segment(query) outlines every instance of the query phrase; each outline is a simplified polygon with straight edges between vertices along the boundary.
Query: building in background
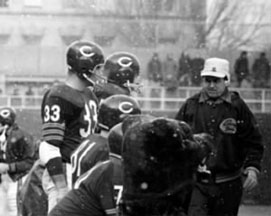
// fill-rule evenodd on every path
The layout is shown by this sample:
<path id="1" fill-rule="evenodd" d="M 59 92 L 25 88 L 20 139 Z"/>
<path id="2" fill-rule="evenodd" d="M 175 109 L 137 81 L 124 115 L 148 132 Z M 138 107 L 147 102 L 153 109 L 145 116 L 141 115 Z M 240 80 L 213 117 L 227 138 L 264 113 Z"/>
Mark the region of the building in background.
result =
<path id="1" fill-rule="evenodd" d="M 65 53 L 67 45 L 73 40 L 82 39 L 92 40 L 102 45 L 106 55 L 118 50 L 128 50 L 139 56 L 142 68 L 146 68 L 147 62 L 154 52 L 158 52 L 162 59 L 169 53 L 173 53 L 175 58 L 179 58 L 182 53 L 189 54 L 190 57 L 204 58 L 216 55 L 229 59 L 231 63 L 235 60 L 241 50 L 253 51 L 265 51 L 268 58 L 270 44 L 269 39 L 271 34 L 270 30 L 271 18 L 268 12 L 271 7 L 271 2 L 263 0 L 232 1 L 224 0 L 151 0 L 145 1 L 137 0 L 13 0 L 0 0 L 0 57 L 1 61 L 0 68 L 1 75 L 5 75 L 6 82 L 10 85 L 18 85 L 32 81 L 33 87 L 37 83 L 45 85 L 57 79 L 61 80 L 65 73 Z M 142 71 L 143 77 L 146 76 L 146 71 Z"/>
<path id="2" fill-rule="evenodd" d="M 6 74 L 6 80 L 10 83 L 16 84 L 33 80 L 33 82 L 41 82 L 63 77 L 65 72 L 65 53 L 67 45 L 74 40 L 81 39 L 93 40 L 101 45 L 107 54 L 117 50 L 124 50 L 131 51 L 141 58 L 142 64 L 145 64 L 155 50 L 165 56 L 168 51 L 175 53 L 176 57 L 180 54 L 183 49 L 193 48 L 197 41 L 197 27 L 205 25 L 205 1 L 201 1 L 200 5 L 197 0 L 154 0 L 145 1 L 137 0 L 129 0 L 125 1 L 115 0 L 0 0 L 0 59 L 1 59 L 0 70 L 1 74 Z M 198 14 L 194 18 L 191 14 Z"/>

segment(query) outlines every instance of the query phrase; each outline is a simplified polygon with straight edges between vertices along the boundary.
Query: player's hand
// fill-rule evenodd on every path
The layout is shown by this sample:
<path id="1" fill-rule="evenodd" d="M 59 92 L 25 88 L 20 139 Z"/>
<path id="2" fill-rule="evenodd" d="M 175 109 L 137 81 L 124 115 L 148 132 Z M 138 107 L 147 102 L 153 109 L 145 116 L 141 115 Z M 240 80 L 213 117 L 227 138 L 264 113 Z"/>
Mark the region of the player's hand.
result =
<path id="1" fill-rule="evenodd" d="M 243 184 L 243 187 L 245 191 L 250 191 L 256 187 L 258 183 L 257 171 L 254 169 L 249 169 L 249 168 L 245 170 L 244 173 L 246 176 L 245 180 Z"/>
<path id="2" fill-rule="evenodd" d="M 7 173 L 9 169 L 9 165 L 6 163 L 0 163 L 0 174 L 2 174 Z"/>
<path id="3" fill-rule="evenodd" d="M 57 189 L 57 202 L 59 202 L 68 192 L 68 188 L 66 187 L 61 188 Z"/>

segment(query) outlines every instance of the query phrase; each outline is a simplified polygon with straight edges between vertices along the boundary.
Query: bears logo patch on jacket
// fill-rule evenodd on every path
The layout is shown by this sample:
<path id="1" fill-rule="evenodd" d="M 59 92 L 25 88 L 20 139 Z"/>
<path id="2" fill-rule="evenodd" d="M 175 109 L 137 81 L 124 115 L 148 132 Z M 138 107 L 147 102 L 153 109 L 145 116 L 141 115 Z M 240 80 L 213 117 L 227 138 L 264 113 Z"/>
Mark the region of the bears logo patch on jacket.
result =
<path id="1" fill-rule="evenodd" d="M 219 127 L 221 131 L 227 134 L 235 134 L 237 131 L 237 121 L 235 119 L 231 118 L 226 118 L 228 119 L 224 119 L 220 124 Z"/>

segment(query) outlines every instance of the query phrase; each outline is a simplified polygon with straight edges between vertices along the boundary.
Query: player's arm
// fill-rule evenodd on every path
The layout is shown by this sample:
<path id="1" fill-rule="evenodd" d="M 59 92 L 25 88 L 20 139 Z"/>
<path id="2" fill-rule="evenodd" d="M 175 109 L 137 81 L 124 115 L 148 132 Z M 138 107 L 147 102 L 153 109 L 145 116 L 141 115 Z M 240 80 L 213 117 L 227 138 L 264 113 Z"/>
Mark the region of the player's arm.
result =
<path id="1" fill-rule="evenodd" d="M 55 185 L 58 189 L 65 188 L 67 187 L 66 179 L 64 173 L 62 163 L 62 158 L 60 150 L 60 146 L 62 145 L 64 137 L 66 112 L 68 105 L 64 100 L 58 97 L 49 97 L 42 105 L 42 109 L 41 111 L 43 124 L 42 125 L 42 136 L 43 140 L 39 147 L 39 154 L 41 162 L 46 166 L 47 170 L 53 181 Z M 65 110 L 63 109 L 65 106 Z"/>
<path id="2" fill-rule="evenodd" d="M 62 163 L 62 159 L 61 155 L 60 150 L 59 148 L 45 141 L 42 141 L 39 148 L 39 154 L 41 162 L 45 165 L 49 174 L 57 189 L 66 188 L 67 184 L 63 169 Z"/>

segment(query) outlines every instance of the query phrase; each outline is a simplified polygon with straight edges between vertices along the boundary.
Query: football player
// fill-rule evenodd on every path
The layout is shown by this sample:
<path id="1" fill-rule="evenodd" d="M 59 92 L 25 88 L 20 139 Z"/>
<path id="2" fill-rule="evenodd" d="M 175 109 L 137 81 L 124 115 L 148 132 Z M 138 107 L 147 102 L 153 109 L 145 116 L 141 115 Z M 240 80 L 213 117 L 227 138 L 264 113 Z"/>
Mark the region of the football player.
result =
<path id="1" fill-rule="evenodd" d="M 68 192 L 68 184 L 71 188 L 71 177 L 66 177 L 65 173 L 70 173 L 70 157 L 72 152 L 78 147 L 82 140 L 90 134 L 94 132 L 97 122 L 97 99 L 93 91 L 94 85 L 102 79 L 99 70 L 104 61 L 103 49 L 98 45 L 92 42 L 86 41 L 75 41 L 67 48 L 66 58 L 68 71 L 65 82 L 54 85 L 44 95 L 41 107 L 42 127 L 42 140 L 39 149 L 40 160 L 46 167 L 43 177 L 43 186 L 45 191 L 48 195 L 48 211 Z"/>
<path id="2" fill-rule="evenodd" d="M 0 110 L 0 166 L 1 188 L 6 194 L 5 198 L 6 204 L 2 203 L 2 205 L 6 207 L 10 215 L 17 215 L 17 211 L 20 206 L 17 202 L 17 195 L 26 176 L 33 164 L 36 159 L 36 148 L 31 135 L 18 126 L 16 122 L 16 113 L 14 109 L 10 107 L 2 107 Z"/>
<path id="3" fill-rule="evenodd" d="M 154 119 L 155 117 L 151 115 L 147 114 L 136 114 L 134 115 L 130 115 L 125 118 L 122 122 L 116 125 L 111 129 L 109 134 L 108 137 L 108 141 L 110 149 L 110 156 L 111 160 L 115 158 L 119 158 L 122 159 L 121 157 L 122 153 L 122 145 L 123 137 L 124 137 L 127 130 L 135 126 L 136 125 L 145 123 L 150 121 Z M 121 174 L 115 175 L 117 176 L 121 176 L 121 180 L 117 181 L 114 181 L 114 188 L 115 196 L 114 196 L 116 203 L 117 212 L 120 213 L 119 210 L 119 204 L 121 203 L 123 187 L 122 173 L 121 169 Z"/>
<path id="4" fill-rule="evenodd" d="M 121 94 L 130 95 L 134 91 L 139 91 L 140 86 L 137 82 L 140 74 L 140 63 L 138 59 L 134 54 L 127 52 L 115 52 L 106 58 L 105 63 L 103 69 L 103 75 L 107 78 L 107 82 L 96 86 L 94 90 L 95 94 L 100 100 L 112 95 L 117 94 Z"/>
<path id="5" fill-rule="evenodd" d="M 94 215 L 97 216 L 112 215 L 117 215 L 117 210 L 116 206 L 119 196 L 122 191 L 122 166 L 121 157 L 118 153 L 121 151 L 122 135 L 120 132 L 121 128 L 118 124 L 110 130 L 108 138 L 108 142 L 110 149 L 112 144 L 117 152 L 111 151 L 109 159 L 102 162 L 98 162 L 95 166 L 79 177 L 75 184 L 73 189 L 55 206 L 49 214 L 49 216 L 75 216 L 73 215 L 82 216 Z M 115 143 L 111 143 L 112 140 Z M 116 139 L 118 142 L 116 143 Z"/>
<path id="6" fill-rule="evenodd" d="M 125 102 L 131 103 L 134 110 L 132 113 L 139 113 L 139 107 L 133 98 L 123 95 L 115 95 L 108 98 L 103 101 L 104 105 L 100 109 L 101 116 L 106 111 L 111 113 L 111 120 L 115 122 L 115 123 L 120 122 L 111 128 L 107 136 L 110 151 L 109 160 L 98 163 L 84 174 L 79 177 L 75 184 L 74 189 L 67 194 L 56 206 L 50 213 L 49 216 L 74 215 L 117 215 L 117 206 L 120 200 L 122 191 L 122 168 L 121 155 L 122 147 L 123 129 L 122 125 L 124 124 L 126 128 L 130 128 L 136 124 L 141 122 L 145 122 L 155 117 L 147 115 L 133 114 L 123 113 L 123 110 L 119 110 L 117 104 Z M 100 120 L 104 125 L 110 123 L 102 117 Z M 105 117 L 110 117 L 109 115 Z"/>
<path id="7" fill-rule="evenodd" d="M 114 95 L 109 97 L 104 100 L 99 104 L 99 108 L 98 123 L 101 130 L 99 134 L 93 134 L 83 141 L 77 149 L 73 152 L 71 156 L 72 166 L 72 175 L 73 183 L 84 173 L 93 167 L 97 162 L 107 160 L 109 156 L 109 150 L 107 140 L 108 133 L 112 127 L 119 123 L 129 115 L 140 114 L 141 110 L 139 105 L 135 98 L 125 95 Z"/>
<path id="8" fill-rule="evenodd" d="M 186 199 L 190 192 L 195 179 L 194 178 L 198 165 L 203 158 L 202 154 L 202 148 L 200 144 L 194 140 L 191 129 L 186 123 L 167 118 L 160 117 L 148 122 L 137 124 L 127 130 L 123 139 L 123 149 L 122 153 L 123 161 L 123 183 L 122 210 L 122 214 L 126 216 L 147 216 L 154 215 L 158 216 L 177 215 L 185 215 L 184 207 Z"/>

